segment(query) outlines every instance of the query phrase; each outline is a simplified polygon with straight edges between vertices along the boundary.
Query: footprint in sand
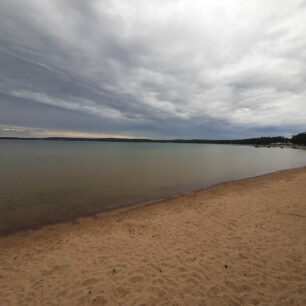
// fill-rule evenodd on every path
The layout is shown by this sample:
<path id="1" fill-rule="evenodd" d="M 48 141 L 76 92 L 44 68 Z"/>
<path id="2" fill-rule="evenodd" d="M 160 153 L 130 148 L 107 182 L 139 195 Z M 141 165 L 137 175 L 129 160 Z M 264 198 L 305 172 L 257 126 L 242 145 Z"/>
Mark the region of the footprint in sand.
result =
<path id="1" fill-rule="evenodd" d="M 82 282 L 82 286 L 87 287 L 85 286 L 90 286 L 97 283 L 98 281 L 98 280 L 94 278 L 89 278 L 91 279 L 87 279 Z"/>
<path id="2" fill-rule="evenodd" d="M 107 305 L 107 301 L 104 296 L 99 295 L 101 296 L 97 296 L 92 300 L 92 304 L 95 305 Z"/>
<path id="3" fill-rule="evenodd" d="M 125 288 L 121 287 L 117 287 L 115 290 L 117 296 L 121 297 L 119 298 L 124 298 L 129 294 L 129 290 L 128 290 Z"/>
<path id="4" fill-rule="evenodd" d="M 247 256 L 243 255 L 245 254 L 239 253 L 239 259 L 243 259 L 241 260 L 247 259 Z"/>
<path id="5" fill-rule="evenodd" d="M 210 292 L 211 291 L 213 295 L 217 295 L 220 294 L 221 290 L 218 286 L 214 286 L 210 288 Z"/>
<path id="6" fill-rule="evenodd" d="M 133 276 L 130 280 L 132 283 L 136 283 L 144 281 L 146 279 L 144 277 L 140 275 L 135 275 L 137 276 Z"/>

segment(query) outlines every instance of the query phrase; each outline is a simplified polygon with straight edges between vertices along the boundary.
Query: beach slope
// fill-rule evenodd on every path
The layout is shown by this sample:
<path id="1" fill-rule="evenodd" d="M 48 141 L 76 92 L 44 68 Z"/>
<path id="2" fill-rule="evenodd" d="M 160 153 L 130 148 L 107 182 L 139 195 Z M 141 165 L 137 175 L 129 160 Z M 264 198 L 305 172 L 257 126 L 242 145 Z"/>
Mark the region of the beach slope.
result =
<path id="1" fill-rule="evenodd" d="M 101 214 L 94 218 L 82 218 L 73 223 L 59 224 L 0 238 L 0 305 L 276 305 L 306 305 L 306 168 L 280 172 L 245 180 L 217 185 L 202 191 L 189 194 L 148 206 Z"/>

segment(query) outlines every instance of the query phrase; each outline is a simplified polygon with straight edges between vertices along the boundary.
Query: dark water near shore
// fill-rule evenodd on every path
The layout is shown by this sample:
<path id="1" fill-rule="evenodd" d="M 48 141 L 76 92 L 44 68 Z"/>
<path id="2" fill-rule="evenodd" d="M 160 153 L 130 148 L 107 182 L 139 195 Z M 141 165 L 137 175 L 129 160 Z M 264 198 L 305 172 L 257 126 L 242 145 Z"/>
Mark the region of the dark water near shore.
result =
<path id="1" fill-rule="evenodd" d="M 123 207 L 167 197 L 172 195 L 206 187 L 215 183 L 255 176 L 279 170 L 297 167 L 306 166 L 306 151 L 300 150 L 273 148 L 256 148 L 248 146 L 215 145 L 207 144 L 110 143 L 88 142 L 33 141 L 8 140 L 1 140 L 0 145 L 0 234 L 54 222 L 72 219 L 76 217 L 100 211 Z"/>

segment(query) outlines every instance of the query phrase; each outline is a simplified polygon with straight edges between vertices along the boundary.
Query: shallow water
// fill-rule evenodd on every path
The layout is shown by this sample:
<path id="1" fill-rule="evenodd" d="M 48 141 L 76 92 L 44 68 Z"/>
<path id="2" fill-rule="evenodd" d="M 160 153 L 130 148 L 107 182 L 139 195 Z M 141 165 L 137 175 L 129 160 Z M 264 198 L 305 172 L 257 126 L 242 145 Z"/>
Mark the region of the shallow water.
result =
<path id="1" fill-rule="evenodd" d="M 289 149 L 273 148 L 255 148 L 251 146 L 241 146 L 201 144 L 118 143 L 45 141 L 0 140 L 0 234 L 60 221 L 72 219 L 76 217 L 100 211 L 123 207 L 167 197 L 172 195 L 206 187 L 215 183 L 250 177 L 284 169 L 306 166 L 306 151 Z"/>

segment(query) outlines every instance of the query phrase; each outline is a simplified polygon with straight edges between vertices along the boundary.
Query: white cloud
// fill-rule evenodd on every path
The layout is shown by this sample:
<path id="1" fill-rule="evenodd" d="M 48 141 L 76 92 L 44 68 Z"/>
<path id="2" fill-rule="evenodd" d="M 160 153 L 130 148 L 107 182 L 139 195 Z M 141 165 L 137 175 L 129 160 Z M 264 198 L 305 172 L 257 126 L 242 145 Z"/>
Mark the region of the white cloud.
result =
<path id="1" fill-rule="evenodd" d="M 37 92 L 15 91 L 10 94 L 13 96 L 30 100 L 62 108 L 80 111 L 85 112 L 103 117 L 114 119 L 123 119 L 122 114 L 118 110 L 108 107 L 102 105 L 98 105 L 93 101 L 83 99 L 75 98 L 60 99 L 51 97 Z"/>

